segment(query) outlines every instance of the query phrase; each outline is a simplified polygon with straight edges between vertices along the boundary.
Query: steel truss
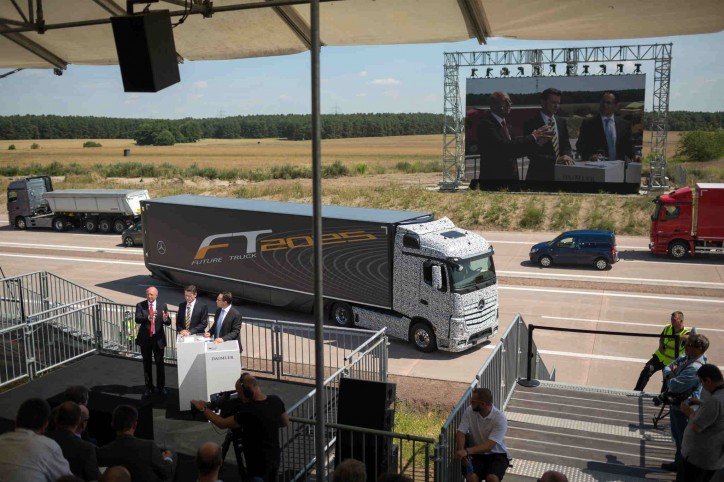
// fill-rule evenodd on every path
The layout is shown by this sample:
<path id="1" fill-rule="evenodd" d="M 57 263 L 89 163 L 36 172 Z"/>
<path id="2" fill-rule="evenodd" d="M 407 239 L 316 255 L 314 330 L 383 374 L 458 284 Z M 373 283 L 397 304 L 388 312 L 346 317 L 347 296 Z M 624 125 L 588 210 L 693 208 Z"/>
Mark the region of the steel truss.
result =
<path id="1" fill-rule="evenodd" d="M 669 101 L 672 43 L 647 45 L 518 50 L 471 52 L 446 52 L 444 68 L 444 114 L 442 180 L 440 184 L 441 190 L 455 190 L 464 180 L 464 114 L 461 107 L 459 80 L 459 68 L 464 67 L 493 66 L 519 66 L 528 65 L 544 77 L 543 64 L 566 64 L 566 75 L 578 75 L 578 63 L 641 61 L 654 61 L 653 120 L 648 190 L 662 190 L 668 188 L 666 175 L 667 116 L 669 108 Z"/>

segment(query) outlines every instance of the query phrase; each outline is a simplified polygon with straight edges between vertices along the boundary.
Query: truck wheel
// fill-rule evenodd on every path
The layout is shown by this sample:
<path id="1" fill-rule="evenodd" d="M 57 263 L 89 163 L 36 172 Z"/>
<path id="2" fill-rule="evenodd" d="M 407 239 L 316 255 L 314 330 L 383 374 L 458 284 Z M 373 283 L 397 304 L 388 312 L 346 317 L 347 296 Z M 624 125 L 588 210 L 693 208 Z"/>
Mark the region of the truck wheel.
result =
<path id="1" fill-rule="evenodd" d="M 121 219 L 115 219 L 113 223 L 113 228 L 114 232 L 121 235 L 126 228 L 126 223 Z"/>
<path id="2" fill-rule="evenodd" d="M 427 353 L 434 352 L 437 348 L 435 334 L 432 329 L 427 323 L 421 322 L 417 322 L 412 327 L 410 333 L 410 340 L 414 345 L 417 350 Z"/>
<path id="3" fill-rule="evenodd" d="M 65 231 L 66 227 L 66 219 L 61 217 L 53 219 L 53 226 L 56 231 L 61 232 Z"/>
<path id="4" fill-rule="evenodd" d="M 84 227 L 87 232 L 92 233 L 97 231 L 98 227 L 97 220 L 94 218 L 89 218 L 84 221 Z"/>
<path id="5" fill-rule="evenodd" d="M 686 243 L 682 241 L 677 241 L 672 243 L 669 247 L 668 252 L 669 256 L 674 259 L 681 259 L 685 258 L 688 254 L 689 249 Z"/>
<path id="6" fill-rule="evenodd" d="M 339 302 L 340 303 L 335 303 L 332 307 L 330 314 L 331 321 L 336 325 L 342 327 L 351 327 L 353 324 L 353 315 L 351 307 L 347 303 Z"/>
<path id="7" fill-rule="evenodd" d="M 27 223 L 23 216 L 19 216 L 21 217 L 17 217 L 15 223 L 15 227 L 18 229 L 23 230 L 27 229 Z"/>
<path id="8" fill-rule="evenodd" d="M 594 263 L 594 266 L 599 270 L 605 270 L 610 266 L 608 262 L 605 258 L 597 258 Z"/>
<path id="9" fill-rule="evenodd" d="M 110 233 L 112 228 L 112 225 L 110 220 L 106 219 L 101 219 L 98 223 L 98 228 L 100 232 L 105 233 Z"/>
<path id="10" fill-rule="evenodd" d="M 552 260 L 550 256 L 545 255 L 539 258 L 539 262 L 540 266 L 546 268 L 551 266 L 552 264 Z"/>
<path id="11" fill-rule="evenodd" d="M 123 242 L 126 247 L 131 247 L 135 246 L 135 244 L 133 238 L 130 236 L 126 236 L 125 238 L 124 236 Z"/>

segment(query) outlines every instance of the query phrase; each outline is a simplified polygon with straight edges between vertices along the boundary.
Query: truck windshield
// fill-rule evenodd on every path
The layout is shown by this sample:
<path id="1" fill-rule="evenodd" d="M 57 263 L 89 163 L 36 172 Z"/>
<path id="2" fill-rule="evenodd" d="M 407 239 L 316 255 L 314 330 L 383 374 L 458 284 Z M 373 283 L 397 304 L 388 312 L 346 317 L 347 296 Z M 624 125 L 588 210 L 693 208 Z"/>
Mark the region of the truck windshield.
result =
<path id="1" fill-rule="evenodd" d="M 661 205 L 661 204 L 655 201 L 654 200 L 655 205 L 655 209 L 653 215 L 652 213 L 651 219 L 652 221 L 656 221 L 659 217 L 660 211 L 662 206 Z"/>
<path id="2" fill-rule="evenodd" d="M 492 258 L 489 254 L 468 258 L 457 259 L 450 262 L 451 271 L 452 290 L 456 292 L 469 292 L 489 286 L 496 282 L 496 274 Z"/>

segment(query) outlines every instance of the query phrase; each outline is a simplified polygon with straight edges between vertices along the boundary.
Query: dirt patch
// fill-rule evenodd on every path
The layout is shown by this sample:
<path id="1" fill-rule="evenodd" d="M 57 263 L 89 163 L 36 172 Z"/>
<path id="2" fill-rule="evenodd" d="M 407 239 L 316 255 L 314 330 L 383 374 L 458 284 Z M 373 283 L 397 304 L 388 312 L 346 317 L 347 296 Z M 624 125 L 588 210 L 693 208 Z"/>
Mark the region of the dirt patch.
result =
<path id="1" fill-rule="evenodd" d="M 469 383 L 438 380 L 423 378 L 392 375 L 388 375 L 388 381 L 396 384 L 396 394 L 397 400 L 409 403 L 419 409 L 424 410 L 451 412 L 470 385 Z"/>

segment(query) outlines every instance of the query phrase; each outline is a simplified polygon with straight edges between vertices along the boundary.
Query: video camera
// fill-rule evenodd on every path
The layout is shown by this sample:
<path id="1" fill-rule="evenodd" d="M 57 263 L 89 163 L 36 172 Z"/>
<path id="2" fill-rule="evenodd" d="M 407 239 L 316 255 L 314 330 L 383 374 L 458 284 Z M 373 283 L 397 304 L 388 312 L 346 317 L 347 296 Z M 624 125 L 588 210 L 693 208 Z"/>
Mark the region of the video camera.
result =
<path id="1" fill-rule="evenodd" d="M 206 407 L 214 412 L 218 412 L 220 416 L 225 418 L 235 414 L 239 405 L 244 402 L 239 400 L 237 392 L 233 390 L 220 392 L 210 395 L 210 401 L 206 402 Z M 191 411 L 193 415 L 200 412 L 191 403 Z"/>
<path id="2" fill-rule="evenodd" d="M 679 404 L 684 401 L 690 396 L 692 392 L 686 393 L 674 393 L 667 391 L 658 395 L 653 398 L 653 402 L 656 407 L 663 405 Z"/>

